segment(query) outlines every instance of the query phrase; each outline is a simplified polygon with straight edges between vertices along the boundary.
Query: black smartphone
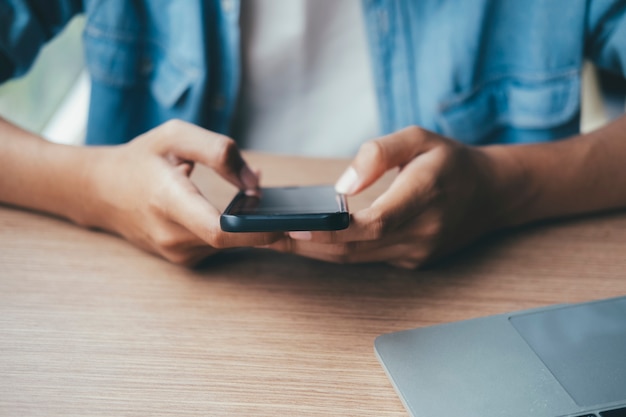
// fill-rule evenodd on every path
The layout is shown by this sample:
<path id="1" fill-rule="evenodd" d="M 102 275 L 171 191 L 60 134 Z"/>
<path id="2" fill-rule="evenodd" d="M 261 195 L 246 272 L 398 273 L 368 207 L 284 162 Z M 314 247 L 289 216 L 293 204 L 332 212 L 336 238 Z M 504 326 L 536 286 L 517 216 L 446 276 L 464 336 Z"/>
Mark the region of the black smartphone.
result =
<path id="1" fill-rule="evenodd" d="M 345 196 L 336 193 L 333 186 L 329 185 L 319 186 L 273 187 L 259 189 L 258 195 L 247 195 L 243 192 L 238 193 L 220 217 L 220 223 L 222 230 L 229 232 L 303 231 L 328 230 L 340 230 L 349 227 L 350 217 Z"/>

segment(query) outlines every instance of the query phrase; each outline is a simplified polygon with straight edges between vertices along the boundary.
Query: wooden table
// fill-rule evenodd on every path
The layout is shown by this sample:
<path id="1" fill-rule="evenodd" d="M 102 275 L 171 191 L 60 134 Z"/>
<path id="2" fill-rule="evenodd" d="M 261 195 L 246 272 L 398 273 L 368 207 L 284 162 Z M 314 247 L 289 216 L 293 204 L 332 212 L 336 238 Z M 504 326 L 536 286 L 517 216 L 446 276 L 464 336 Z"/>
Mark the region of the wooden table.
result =
<path id="1" fill-rule="evenodd" d="M 426 271 L 405 271 L 382 265 L 335 265 L 259 250 L 236 250 L 218 256 L 198 270 L 188 270 L 148 255 L 112 235 L 80 229 L 64 221 L 0 206 L 0 415 L 5 416 L 358 416 L 406 416 L 405 412 L 373 353 L 373 339 L 381 333 L 557 303 L 583 301 L 626 294 L 626 214 L 618 213 L 531 227 L 496 236 Z M 345 167 L 345 161 L 292 159 L 250 155 L 253 165 L 263 167 L 265 184 L 332 182 Z M 204 170 L 198 170 L 196 180 L 222 207 L 235 190 L 217 182 Z M 371 195 L 351 203 L 355 206 L 366 204 Z"/>

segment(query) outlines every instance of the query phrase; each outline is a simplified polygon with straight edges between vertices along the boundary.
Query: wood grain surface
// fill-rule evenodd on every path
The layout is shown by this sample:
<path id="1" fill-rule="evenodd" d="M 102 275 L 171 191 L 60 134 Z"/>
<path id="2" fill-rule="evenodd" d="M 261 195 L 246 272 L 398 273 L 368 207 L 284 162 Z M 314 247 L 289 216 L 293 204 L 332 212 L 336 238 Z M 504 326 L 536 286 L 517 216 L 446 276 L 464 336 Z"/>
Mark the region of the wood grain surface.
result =
<path id="1" fill-rule="evenodd" d="M 60 219 L 0 206 L 0 416 L 407 416 L 373 353 L 373 339 L 382 333 L 557 303 L 584 301 L 626 294 L 626 213 L 616 213 L 539 225 L 499 234 L 424 271 L 405 271 L 382 265 L 334 265 L 261 250 L 234 250 L 220 254 L 194 271 L 179 267 L 145 253 L 113 235 L 79 228 Z M 264 183 L 274 185 L 333 182 L 345 167 L 346 161 L 274 157 L 251 153 L 252 165 L 262 168 Z M 204 192 L 221 209 L 235 191 L 204 169 L 198 168 L 194 178 Z M 381 184 L 362 198 L 351 201 L 353 208 L 367 204 L 385 185 Z"/>

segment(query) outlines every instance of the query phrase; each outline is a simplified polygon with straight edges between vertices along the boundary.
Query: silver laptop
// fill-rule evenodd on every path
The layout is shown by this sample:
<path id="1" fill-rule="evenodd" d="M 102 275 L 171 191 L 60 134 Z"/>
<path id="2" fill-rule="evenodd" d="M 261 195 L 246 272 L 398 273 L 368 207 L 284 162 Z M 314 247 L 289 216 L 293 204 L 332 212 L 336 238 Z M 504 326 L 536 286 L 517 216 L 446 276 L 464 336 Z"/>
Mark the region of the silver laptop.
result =
<path id="1" fill-rule="evenodd" d="M 552 307 L 469 320 L 383 335 L 376 339 L 375 348 L 378 357 L 410 415 L 416 417 L 626 417 L 626 297 L 601 301 Z"/>

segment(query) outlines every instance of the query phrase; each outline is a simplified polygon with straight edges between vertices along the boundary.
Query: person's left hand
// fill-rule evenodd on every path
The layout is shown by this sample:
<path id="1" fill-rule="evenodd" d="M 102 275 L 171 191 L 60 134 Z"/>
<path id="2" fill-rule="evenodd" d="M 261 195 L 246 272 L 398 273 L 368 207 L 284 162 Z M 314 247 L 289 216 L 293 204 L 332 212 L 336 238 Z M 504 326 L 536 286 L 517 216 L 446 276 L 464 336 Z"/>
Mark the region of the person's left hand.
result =
<path id="1" fill-rule="evenodd" d="M 480 148 L 467 146 L 417 127 L 409 127 L 398 132 L 364 144 L 350 166 L 337 183 L 337 192 L 354 195 L 371 185 L 388 170 L 397 167 L 400 171 L 388 189 L 367 208 L 353 213 L 350 226 L 347 230 L 328 232 L 291 232 L 288 236 L 268 246 L 273 249 L 337 263 L 386 262 L 403 268 L 415 268 L 471 242 L 494 227 L 494 205 L 495 193 L 492 187 L 495 174 L 494 165 L 487 153 Z"/>

